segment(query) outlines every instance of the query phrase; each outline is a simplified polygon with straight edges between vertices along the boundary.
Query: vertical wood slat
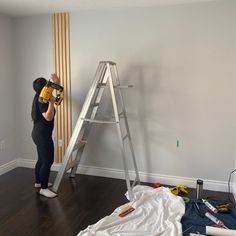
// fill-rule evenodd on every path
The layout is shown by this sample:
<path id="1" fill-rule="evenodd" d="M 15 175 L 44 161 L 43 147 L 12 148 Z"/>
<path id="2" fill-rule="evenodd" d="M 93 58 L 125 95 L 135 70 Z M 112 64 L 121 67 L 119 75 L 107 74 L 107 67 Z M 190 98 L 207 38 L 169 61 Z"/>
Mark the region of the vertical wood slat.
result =
<path id="1" fill-rule="evenodd" d="M 55 15 L 56 23 L 56 32 L 57 30 L 55 46 L 56 46 L 56 61 L 55 59 L 57 70 L 55 71 L 60 78 L 60 42 L 59 44 L 60 36 L 60 24 L 59 19 L 60 19 L 59 15 Z M 60 146 L 62 143 L 58 141 L 62 139 L 61 130 L 61 110 L 58 106 L 57 109 L 57 114 L 56 118 L 57 128 L 57 137 L 56 137 L 58 145 L 56 148 L 57 148 L 57 151 L 56 162 L 61 162 L 61 158 L 62 154 L 61 146 Z"/>
<path id="2" fill-rule="evenodd" d="M 67 74 L 66 73 L 67 69 L 66 56 L 66 49 L 67 51 L 66 42 L 67 44 L 66 39 L 66 18 L 64 14 L 63 17 L 63 33 L 64 31 L 63 43 L 65 46 L 64 50 L 63 51 L 63 57 L 65 62 L 64 73 L 63 71 L 64 77 L 65 78 L 67 78 Z M 65 145 L 67 146 L 68 135 L 66 134 L 68 134 L 67 130 L 68 118 L 67 120 L 68 116 L 67 117 L 68 109 L 68 101 L 69 100 L 65 99 L 65 104 L 64 102 L 65 107 L 64 107 L 66 110 L 64 119 L 65 119 L 64 123 L 65 125 L 64 129 L 65 131 L 64 135 L 65 139 Z M 64 87 L 66 91 L 68 91 L 67 84 L 67 80 L 65 80 L 64 83 Z"/>
<path id="3" fill-rule="evenodd" d="M 67 93 L 66 97 L 67 105 L 67 141 L 66 146 L 68 146 L 70 137 L 71 137 L 72 131 L 72 121 L 71 98 L 71 79 L 67 80 Z M 69 30 L 70 29 L 66 30 L 66 38 L 65 36 L 66 42 L 66 56 L 67 60 L 66 73 L 67 78 L 71 78 L 71 72 L 70 67 L 71 69 L 70 52 L 70 37 Z M 65 17 L 65 25 L 69 27 L 70 26 L 69 15 L 68 13 Z"/>
<path id="4" fill-rule="evenodd" d="M 58 17 L 58 31 L 59 45 L 58 43 L 59 55 L 58 59 L 59 61 L 59 72 L 61 83 L 64 87 L 63 70 L 63 63 L 62 52 L 63 48 L 62 41 L 63 34 L 62 29 L 62 19 L 63 15 L 61 14 L 59 14 Z M 62 140 L 64 139 L 63 134 L 63 116 L 62 112 L 63 110 L 63 106 L 64 102 L 60 105 L 59 110 L 60 119 L 61 121 L 59 125 L 60 133 L 61 134 L 60 137 L 62 146 L 60 146 L 60 157 L 59 161 L 61 161 L 61 155 L 63 154 L 63 150 L 64 142 Z"/>
<path id="5" fill-rule="evenodd" d="M 71 84 L 70 59 L 70 48 L 69 25 L 69 13 L 56 13 L 52 15 L 53 51 L 53 59 L 54 69 L 55 73 L 59 76 L 61 85 L 65 88 L 63 94 L 64 99 L 60 106 L 57 107 L 56 122 L 55 143 L 56 147 L 55 149 L 56 159 L 55 157 L 56 162 L 62 162 L 62 160 L 72 132 L 71 111 L 71 87 L 70 89 Z"/>
<path id="6" fill-rule="evenodd" d="M 53 52 L 53 57 L 54 71 L 55 73 L 58 72 L 58 56 L 59 58 L 58 49 L 58 19 L 54 14 L 53 17 Z M 58 157 L 59 155 L 59 151 L 58 147 L 59 145 L 59 141 L 58 137 L 60 137 L 59 126 L 60 123 L 59 116 L 60 118 L 58 109 L 56 109 L 57 111 L 56 121 L 55 138 L 55 145 L 56 147 L 55 152 L 55 156 Z M 56 158 L 57 163 L 58 162 L 58 158 Z"/>

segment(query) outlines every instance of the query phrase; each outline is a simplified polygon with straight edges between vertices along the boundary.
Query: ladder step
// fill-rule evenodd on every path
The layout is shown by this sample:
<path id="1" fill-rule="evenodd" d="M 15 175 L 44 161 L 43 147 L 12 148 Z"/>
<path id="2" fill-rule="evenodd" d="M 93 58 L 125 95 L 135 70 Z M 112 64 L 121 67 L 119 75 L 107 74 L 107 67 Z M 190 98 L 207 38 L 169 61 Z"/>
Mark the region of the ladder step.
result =
<path id="1" fill-rule="evenodd" d="M 113 88 L 117 88 L 124 89 L 131 88 L 134 86 L 132 85 L 114 85 Z M 105 88 L 106 87 L 106 83 L 99 83 L 97 87 L 98 88 Z"/>
<path id="2" fill-rule="evenodd" d="M 116 63 L 112 61 L 100 61 L 101 64 L 107 64 L 107 63 L 113 66 L 117 64 Z"/>
<path id="3" fill-rule="evenodd" d="M 119 117 L 121 117 L 125 114 L 124 113 L 123 111 L 119 113 Z"/>
<path id="4" fill-rule="evenodd" d="M 127 133 L 122 139 L 123 139 L 123 141 L 127 138 L 129 137 Z"/>
<path id="5" fill-rule="evenodd" d="M 72 160 L 74 161 L 69 162 L 66 167 L 66 171 L 67 171 L 74 167 L 78 165 L 78 162 L 76 160 Z"/>
<path id="6" fill-rule="evenodd" d="M 137 178 L 137 176 L 133 182 L 131 187 L 133 188 L 138 182 Z"/>
<path id="7" fill-rule="evenodd" d="M 106 87 L 106 83 L 99 83 L 97 86 L 97 88 L 105 88 Z"/>
<path id="8" fill-rule="evenodd" d="M 118 122 L 114 121 L 105 121 L 93 119 L 81 118 L 82 120 L 87 121 L 91 123 L 95 123 L 108 124 L 113 124 Z"/>
<path id="9" fill-rule="evenodd" d="M 90 107 L 94 108 L 92 107 L 98 107 L 100 103 L 98 101 L 97 103 L 93 103 Z"/>
<path id="10" fill-rule="evenodd" d="M 120 89 L 127 88 L 132 88 L 134 86 L 132 85 L 116 85 L 118 86 L 114 86 L 114 88 L 122 88 Z"/>
<path id="11" fill-rule="evenodd" d="M 87 140 L 85 139 L 80 140 L 78 143 L 75 144 L 75 145 L 72 152 L 74 152 L 74 151 L 79 149 L 87 143 Z"/>

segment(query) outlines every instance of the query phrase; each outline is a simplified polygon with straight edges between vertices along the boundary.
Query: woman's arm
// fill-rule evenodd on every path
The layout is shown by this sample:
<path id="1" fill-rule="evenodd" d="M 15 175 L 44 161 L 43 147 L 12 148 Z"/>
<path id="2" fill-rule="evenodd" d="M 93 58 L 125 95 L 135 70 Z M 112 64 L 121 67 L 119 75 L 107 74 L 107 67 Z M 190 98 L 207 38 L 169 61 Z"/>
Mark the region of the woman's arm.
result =
<path id="1" fill-rule="evenodd" d="M 55 101 L 55 99 L 52 95 L 49 102 L 48 108 L 46 112 L 42 113 L 43 117 L 48 121 L 52 121 L 54 117 L 55 111 L 54 105 Z"/>

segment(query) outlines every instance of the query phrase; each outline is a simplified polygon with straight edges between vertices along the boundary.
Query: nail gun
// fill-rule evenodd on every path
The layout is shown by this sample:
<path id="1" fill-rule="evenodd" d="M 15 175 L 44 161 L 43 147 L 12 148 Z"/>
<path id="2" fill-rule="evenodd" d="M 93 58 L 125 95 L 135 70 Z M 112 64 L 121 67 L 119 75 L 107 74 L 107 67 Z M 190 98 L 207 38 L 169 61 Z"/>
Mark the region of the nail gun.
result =
<path id="1" fill-rule="evenodd" d="M 55 103 L 56 105 L 60 105 L 63 99 L 61 96 L 61 92 L 62 93 L 64 88 L 61 86 L 52 82 L 49 80 L 45 86 L 43 88 L 39 96 L 39 102 L 44 103 L 45 103 L 49 102 L 50 98 L 51 98 L 53 89 L 55 89 L 57 91 Z"/>

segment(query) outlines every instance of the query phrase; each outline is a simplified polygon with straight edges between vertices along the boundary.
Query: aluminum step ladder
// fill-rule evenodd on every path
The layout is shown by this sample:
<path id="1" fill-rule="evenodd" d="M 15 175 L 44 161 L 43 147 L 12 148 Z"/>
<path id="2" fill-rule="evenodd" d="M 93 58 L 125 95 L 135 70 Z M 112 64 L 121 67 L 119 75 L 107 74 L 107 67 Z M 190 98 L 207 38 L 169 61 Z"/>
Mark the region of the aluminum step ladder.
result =
<path id="1" fill-rule="evenodd" d="M 57 192 L 63 176 L 67 171 L 71 170 L 70 177 L 75 177 L 76 172 L 84 150 L 87 140 L 90 131 L 93 123 L 104 124 L 114 124 L 116 125 L 124 168 L 124 172 L 126 181 L 129 198 L 131 202 L 134 198 L 132 189 L 135 185 L 140 183 L 140 180 L 133 147 L 125 108 L 121 91 L 122 88 L 127 88 L 133 86 L 121 86 L 119 81 L 116 63 L 109 61 L 101 61 L 98 66 L 93 83 L 92 84 L 86 98 L 80 114 L 70 140 L 64 156 L 63 161 L 52 188 L 53 191 Z M 105 88 L 109 88 L 110 92 L 114 114 L 112 120 L 105 120 L 95 119 Z M 129 172 L 127 164 L 127 153 L 125 150 L 125 141 L 129 146 L 136 177 L 132 184 L 129 176 Z M 119 107 L 117 106 L 119 101 Z M 119 108 L 122 111 L 118 111 Z"/>

